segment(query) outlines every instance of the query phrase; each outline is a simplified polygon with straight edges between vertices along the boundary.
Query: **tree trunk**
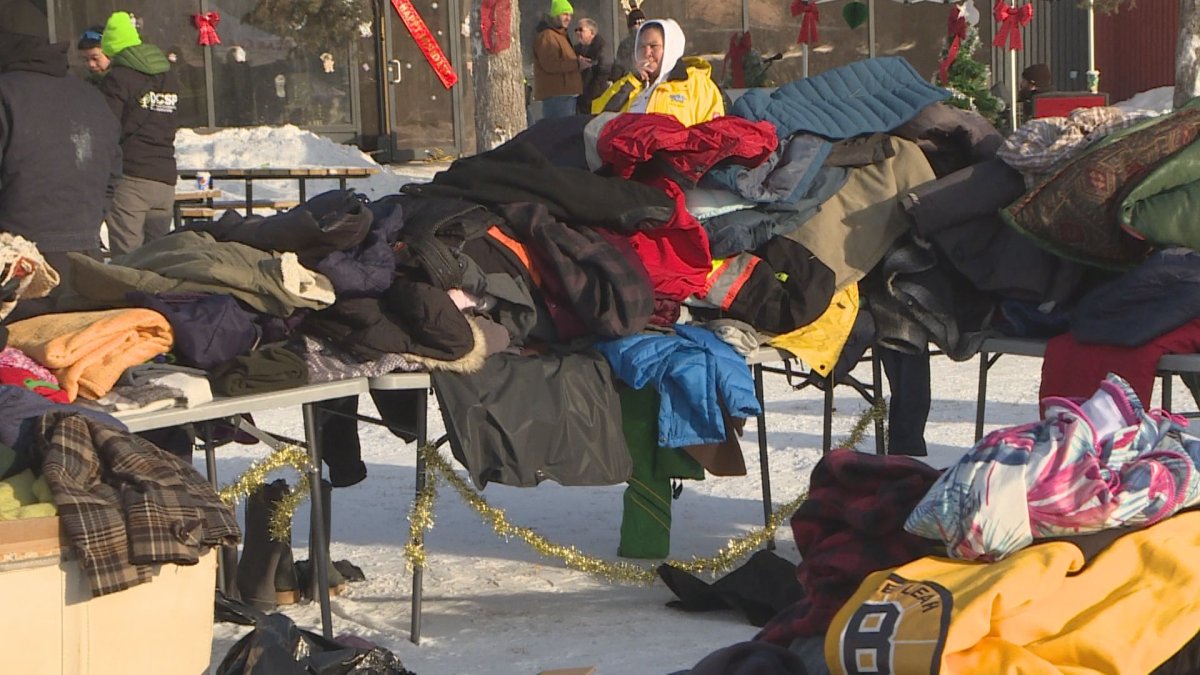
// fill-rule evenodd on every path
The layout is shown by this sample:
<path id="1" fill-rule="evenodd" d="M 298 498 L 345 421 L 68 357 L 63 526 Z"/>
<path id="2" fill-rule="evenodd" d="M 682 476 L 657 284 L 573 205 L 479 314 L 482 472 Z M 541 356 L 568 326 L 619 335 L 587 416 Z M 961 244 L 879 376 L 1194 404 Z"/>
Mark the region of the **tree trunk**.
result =
<path id="1" fill-rule="evenodd" d="M 483 0 L 473 0 L 471 14 L 472 74 L 476 100 L 475 130 L 476 134 L 476 153 L 490 150 L 509 140 L 526 127 L 526 107 L 520 36 L 520 19 L 517 0 L 508 0 L 511 4 L 510 34 L 511 40 L 509 47 L 500 53 L 489 53 L 484 49 L 481 29 L 480 14 Z"/>
<path id="2" fill-rule="evenodd" d="M 1200 96 L 1200 0 L 1179 0 L 1179 8 L 1180 34 L 1177 47 L 1174 103 L 1177 109 L 1193 97 Z"/>

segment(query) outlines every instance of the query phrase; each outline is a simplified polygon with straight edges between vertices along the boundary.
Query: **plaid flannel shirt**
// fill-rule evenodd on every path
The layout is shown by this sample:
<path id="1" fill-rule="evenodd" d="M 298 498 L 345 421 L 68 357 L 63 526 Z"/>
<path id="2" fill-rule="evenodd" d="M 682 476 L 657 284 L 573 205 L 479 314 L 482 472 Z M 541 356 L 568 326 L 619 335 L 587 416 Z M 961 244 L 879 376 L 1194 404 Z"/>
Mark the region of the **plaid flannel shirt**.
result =
<path id="1" fill-rule="evenodd" d="M 795 638 L 824 635 L 836 614 L 870 573 L 904 564 L 934 552 L 938 543 L 907 533 L 903 528 L 906 518 L 941 473 L 918 460 L 902 456 L 881 456 L 848 450 L 835 449 L 823 457 L 812 471 L 808 498 L 791 518 L 793 532 L 802 560 L 797 569 L 797 576 L 805 596 L 773 619 L 755 638 L 787 647 Z"/>
<path id="2" fill-rule="evenodd" d="M 189 464 L 137 436 L 75 413 L 51 412 L 39 417 L 35 444 L 42 461 L 42 473 L 51 487 L 62 525 L 80 557 L 94 597 L 112 593 L 149 581 L 153 574 L 152 565 L 164 563 L 195 564 L 208 546 L 237 543 L 241 536 L 232 508 L 221 501 L 210 484 Z"/>

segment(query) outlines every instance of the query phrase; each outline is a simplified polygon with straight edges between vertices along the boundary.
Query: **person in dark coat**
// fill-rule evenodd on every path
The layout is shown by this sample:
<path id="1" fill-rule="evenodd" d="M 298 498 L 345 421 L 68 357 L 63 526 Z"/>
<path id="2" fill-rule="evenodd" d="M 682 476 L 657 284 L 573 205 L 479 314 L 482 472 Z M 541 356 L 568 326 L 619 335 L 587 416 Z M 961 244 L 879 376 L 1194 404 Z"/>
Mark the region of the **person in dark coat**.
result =
<path id="1" fill-rule="evenodd" d="M 169 232 L 173 213 L 176 166 L 174 148 L 180 85 L 165 54 L 156 46 L 142 42 L 132 16 L 125 12 L 115 12 L 108 20 L 102 36 L 102 49 L 112 60 L 111 68 L 100 86 L 110 108 L 120 121 L 124 174 L 113 186 L 112 202 L 106 217 L 110 249 L 113 255 L 126 253 Z"/>
<path id="2" fill-rule="evenodd" d="M 1022 71 L 1021 76 L 1018 100 L 1022 105 L 1022 113 L 1025 120 L 1033 119 L 1033 100 L 1036 94 L 1054 91 L 1052 74 L 1049 66 L 1043 62 L 1029 66 Z"/>
<path id="3" fill-rule="evenodd" d="M 61 275 L 60 289 L 69 284 L 68 251 L 100 256 L 100 227 L 104 214 L 106 184 L 120 169 L 119 130 L 116 122 L 104 111 L 104 99 L 95 88 L 68 73 L 67 43 L 49 44 L 46 16 L 26 0 L 0 0 L 0 231 L 18 235 L 36 244 L 43 256 Z M 11 320 L 50 310 L 56 293 L 51 298 L 22 301 Z"/>
<path id="4" fill-rule="evenodd" d="M 591 102 L 608 88 L 611 82 L 610 77 L 613 63 L 608 51 L 607 43 L 599 33 L 595 20 L 584 18 L 579 20 L 574 32 L 578 42 L 575 47 L 576 53 L 589 60 L 589 64 L 582 72 L 582 93 L 577 99 L 577 113 L 582 114 L 591 114 Z"/>
<path id="5" fill-rule="evenodd" d="M 646 14 L 641 9 L 633 9 L 627 16 L 628 35 L 622 39 L 618 46 L 615 60 L 611 67 L 610 80 L 615 82 L 631 72 L 633 63 L 637 34 L 641 26 L 646 20 Z"/>

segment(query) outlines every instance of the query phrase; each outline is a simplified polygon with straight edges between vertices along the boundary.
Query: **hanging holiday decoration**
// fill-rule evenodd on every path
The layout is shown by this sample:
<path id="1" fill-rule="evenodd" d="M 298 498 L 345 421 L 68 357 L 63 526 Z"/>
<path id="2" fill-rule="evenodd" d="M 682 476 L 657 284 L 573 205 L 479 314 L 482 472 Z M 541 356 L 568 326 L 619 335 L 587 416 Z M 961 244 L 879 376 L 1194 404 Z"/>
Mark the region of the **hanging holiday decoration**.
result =
<path id="1" fill-rule="evenodd" d="M 948 81 L 948 72 L 951 65 L 958 56 L 962 42 L 967 36 L 969 26 L 966 12 L 962 6 L 953 6 L 949 14 L 947 25 L 947 37 L 948 45 L 945 54 L 939 64 L 939 82 L 945 85 Z"/>
<path id="2" fill-rule="evenodd" d="M 410 0 L 391 0 L 392 6 L 403 22 L 424 56 L 446 89 L 457 83 L 458 77 L 452 65 L 428 27 Z"/>
<path id="3" fill-rule="evenodd" d="M 333 54 L 329 52 L 323 52 L 319 57 L 322 63 L 323 71 L 326 73 L 333 73 L 335 70 L 335 62 Z"/>
<path id="4" fill-rule="evenodd" d="M 938 76 L 944 87 L 952 93 L 946 103 L 962 109 L 976 111 L 988 119 L 995 125 L 999 125 L 1005 107 L 1003 102 L 991 93 L 991 72 L 988 65 L 974 59 L 973 54 L 979 49 L 981 42 L 977 25 L 979 16 L 969 0 L 962 7 L 965 24 L 965 31 L 959 40 L 959 25 L 954 19 L 958 17 L 953 14 L 948 22 L 948 33 L 940 55 Z M 952 56 L 950 52 L 957 45 L 957 53 Z"/>
<path id="5" fill-rule="evenodd" d="M 505 51 L 511 46 L 511 20 L 512 0 L 483 0 L 480 11 L 480 23 L 483 45 L 488 53 L 497 54 Z"/>
<path id="6" fill-rule="evenodd" d="M 820 13 L 815 0 L 793 0 L 791 7 L 791 16 L 801 16 L 801 27 L 797 40 L 797 44 L 812 44 L 819 41 L 818 24 Z"/>
<path id="7" fill-rule="evenodd" d="M 722 79 L 726 84 L 726 86 L 739 89 L 746 88 L 746 82 L 744 66 L 744 59 L 751 52 L 752 44 L 750 31 L 735 33 L 730 37 L 729 47 L 723 62 L 724 75 Z"/>
<path id="8" fill-rule="evenodd" d="M 1034 12 L 1032 2 L 1028 2 L 1019 8 L 1009 4 L 1006 0 L 997 0 L 994 9 L 994 18 L 998 27 L 993 42 L 993 46 L 1018 51 L 1023 49 L 1023 41 L 1021 28 L 1029 24 L 1033 17 Z"/>
<path id="9" fill-rule="evenodd" d="M 219 12 L 211 11 L 206 13 L 199 13 L 192 16 L 193 23 L 198 30 L 198 44 L 201 46 L 209 46 L 222 44 L 216 31 L 216 27 L 220 20 Z"/>
<path id="10" fill-rule="evenodd" d="M 843 19 L 851 29 L 855 29 L 867 21 L 869 14 L 869 9 L 864 3 L 855 1 L 847 4 L 843 9 Z"/>

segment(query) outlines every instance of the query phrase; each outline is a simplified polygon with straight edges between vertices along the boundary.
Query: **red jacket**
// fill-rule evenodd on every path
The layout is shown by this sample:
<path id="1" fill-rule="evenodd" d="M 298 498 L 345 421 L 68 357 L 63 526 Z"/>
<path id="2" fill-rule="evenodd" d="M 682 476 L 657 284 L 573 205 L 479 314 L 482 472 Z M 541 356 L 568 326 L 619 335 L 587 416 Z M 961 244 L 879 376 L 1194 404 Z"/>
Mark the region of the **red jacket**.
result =
<path id="1" fill-rule="evenodd" d="M 676 202 L 674 217 L 663 225 L 631 235 L 630 242 L 645 266 L 657 295 L 680 301 L 704 289 L 712 263 L 707 235 L 697 220 L 686 210 L 683 192 L 676 181 L 694 185 L 713 165 L 726 159 L 751 166 L 761 163 L 778 147 L 774 126 L 767 122 L 750 122 L 741 118 L 723 117 L 687 128 L 671 116 L 654 114 L 622 114 L 604 125 L 597 142 L 598 157 L 619 176 L 636 179 L 661 189 Z"/>

